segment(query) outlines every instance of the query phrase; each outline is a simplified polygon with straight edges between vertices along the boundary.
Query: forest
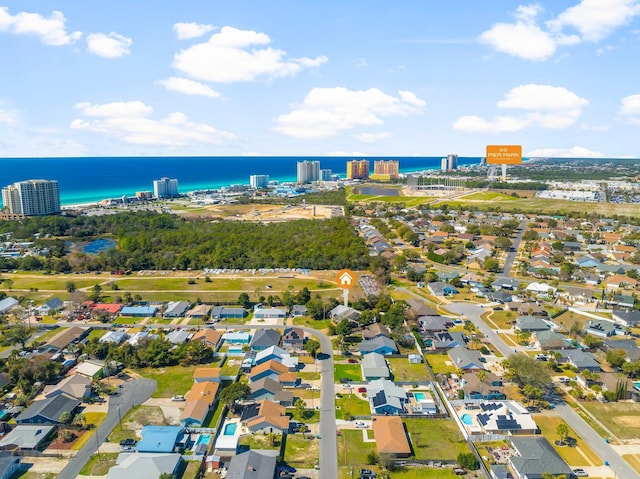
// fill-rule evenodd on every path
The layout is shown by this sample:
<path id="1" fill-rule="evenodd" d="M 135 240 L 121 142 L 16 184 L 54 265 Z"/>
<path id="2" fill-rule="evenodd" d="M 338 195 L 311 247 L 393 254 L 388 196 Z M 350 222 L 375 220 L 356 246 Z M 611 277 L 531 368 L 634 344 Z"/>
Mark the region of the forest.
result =
<path id="1" fill-rule="evenodd" d="M 0 260 L 0 269 L 40 270 L 64 272 L 94 270 L 102 271 L 156 269 L 154 270 L 219 268 L 236 269 L 281 268 L 336 269 L 344 268 L 369 269 L 372 261 L 364 242 L 348 219 L 343 217 L 326 220 L 302 220 L 268 225 L 250 222 L 213 222 L 203 219 L 187 219 L 173 215 L 150 212 L 138 212 L 104 216 L 78 217 L 52 216 L 0 223 L 0 233 L 10 233 L 13 240 L 34 240 L 36 249 L 48 248 L 49 254 L 41 256 L 28 256 L 21 258 L 4 258 Z M 87 240 L 103 236 L 114 237 L 118 247 L 96 255 L 69 252 L 66 241 Z"/>

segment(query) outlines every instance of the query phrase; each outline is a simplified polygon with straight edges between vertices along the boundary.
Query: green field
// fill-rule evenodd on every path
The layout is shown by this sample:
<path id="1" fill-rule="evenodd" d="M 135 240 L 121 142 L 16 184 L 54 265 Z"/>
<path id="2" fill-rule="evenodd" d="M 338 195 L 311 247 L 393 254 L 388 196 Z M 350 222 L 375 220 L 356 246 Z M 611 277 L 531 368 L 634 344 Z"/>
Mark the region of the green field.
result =
<path id="1" fill-rule="evenodd" d="M 412 442 L 413 451 L 417 459 L 428 460 L 455 460 L 460 452 L 469 452 L 468 447 L 463 437 L 456 424 L 453 420 L 443 419 L 408 419 L 403 419 Z"/>
<path id="2" fill-rule="evenodd" d="M 602 423 L 614 434 L 621 440 L 635 440 L 640 439 L 640 409 L 636 403 L 618 402 L 612 402 L 606 403 L 581 401 L 581 405 L 586 409 L 597 419 Z"/>
<path id="3" fill-rule="evenodd" d="M 341 430 L 341 436 L 337 437 L 338 451 L 338 466 L 353 466 L 358 469 L 367 465 L 367 454 L 370 452 L 376 452 L 375 442 L 363 442 L 363 430 Z"/>
<path id="4" fill-rule="evenodd" d="M 569 431 L 568 437 L 572 438 L 576 440 L 576 447 L 571 447 L 567 446 L 559 447 L 553 443 L 558 439 L 557 426 L 562 423 L 566 424 L 562 418 L 557 416 L 539 415 L 536 418 L 536 422 L 542 433 L 569 465 L 573 467 L 580 466 L 599 466 L 603 464 L 602 460 L 598 456 L 567 424 Z"/>
<path id="5" fill-rule="evenodd" d="M 297 434 L 287 434 L 286 439 L 284 457 L 286 463 L 297 468 L 313 468 L 319 457 L 319 441 L 312 439 L 308 439 L 309 435 Z"/>
<path id="6" fill-rule="evenodd" d="M 354 416 L 371 416 L 371 409 L 368 401 L 361 399 L 354 394 L 344 394 L 340 393 L 341 397 L 336 399 L 336 419 L 344 419 L 347 414 Z"/>
<path id="7" fill-rule="evenodd" d="M 186 367 L 182 366 L 169 366 L 162 368 L 146 368 L 134 370 L 142 377 L 156 380 L 158 387 L 151 397 L 158 398 L 169 398 L 175 395 L 184 395 L 190 390 L 193 384 L 193 373 L 195 366 Z M 207 365 L 202 365 L 199 367 L 218 367 L 219 363 L 212 363 Z"/>
<path id="8" fill-rule="evenodd" d="M 431 368 L 434 374 L 449 374 L 457 372 L 457 368 L 451 363 L 450 359 L 447 354 L 425 354 L 425 357 Z"/>
<path id="9" fill-rule="evenodd" d="M 477 201 L 514 201 L 519 199 L 505 194 L 494 191 L 482 191 L 480 192 L 472 193 L 461 198 L 462 200 Z"/>
<path id="10" fill-rule="evenodd" d="M 94 454 L 80 472 L 81 475 L 85 475 L 106 476 L 110 468 L 116 465 L 116 460 L 119 454 L 117 453 L 102 453 L 100 454 Z"/>
<path id="11" fill-rule="evenodd" d="M 336 382 L 340 382 L 340 379 L 349 379 L 356 382 L 362 381 L 361 371 L 361 367 L 359 363 L 349 363 L 345 364 L 336 364 L 334 377 Z"/>
<path id="12" fill-rule="evenodd" d="M 407 207 L 412 207 L 431 202 L 434 198 L 433 197 L 423 196 L 414 197 L 410 196 L 373 195 L 361 194 L 352 194 L 347 197 L 349 202 L 374 202 L 397 203 L 402 203 Z"/>
<path id="13" fill-rule="evenodd" d="M 387 361 L 396 381 L 426 381 L 432 379 L 427 367 L 424 363 L 416 364 L 410 364 L 407 358 L 387 358 Z"/>

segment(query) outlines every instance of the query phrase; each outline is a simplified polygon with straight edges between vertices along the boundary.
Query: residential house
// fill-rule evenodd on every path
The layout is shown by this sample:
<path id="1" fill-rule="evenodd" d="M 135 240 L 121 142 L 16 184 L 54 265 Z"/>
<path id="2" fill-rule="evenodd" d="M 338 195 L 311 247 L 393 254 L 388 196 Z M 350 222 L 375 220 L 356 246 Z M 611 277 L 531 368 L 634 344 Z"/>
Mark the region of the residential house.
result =
<path id="1" fill-rule="evenodd" d="M 504 304 L 510 303 L 513 299 L 513 295 L 510 291 L 506 290 L 498 290 L 496 291 L 492 291 L 489 295 L 490 299 L 493 301 Z"/>
<path id="2" fill-rule="evenodd" d="M 627 308 L 632 309 L 634 306 L 635 300 L 633 295 L 627 295 L 623 294 L 621 295 L 615 295 L 610 299 L 606 299 L 606 304 L 615 305 L 621 308 Z"/>
<path id="3" fill-rule="evenodd" d="M 191 337 L 191 341 L 203 341 L 207 346 L 211 348 L 215 351 L 219 348 L 221 341 L 222 333 L 214 329 L 210 328 L 206 328 L 198 331 Z"/>
<path id="4" fill-rule="evenodd" d="M 9 479 L 14 476 L 16 472 L 21 470 L 22 468 L 21 458 L 12 454 L 11 452 L 0 452 L 0 479 Z"/>
<path id="5" fill-rule="evenodd" d="M 191 339 L 193 335 L 193 333 L 187 330 L 183 329 L 176 329 L 173 330 L 165 336 L 165 339 L 171 343 L 176 345 L 184 343 Z"/>
<path id="6" fill-rule="evenodd" d="M 632 400 L 635 402 L 640 402 L 640 392 L 636 387 L 634 382 L 625 376 L 614 372 L 600 372 L 598 382 L 601 383 L 603 391 L 608 391 L 620 394 L 620 400 Z"/>
<path id="7" fill-rule="evenodd" d="M 396 458 L 405 458 L 410 456 L 412 452 L 407 433 L 404 427 L 402 420 L 399 416 L 374 416 L 372 419 L 372 427 L 376 443 L 376 447 L 378 454 L 387 454 Z"/>
<path id="8" fill-rule="evenodd" d="M 360 315 L 360 312 L 352 308 L 342 305 L 336 305 L 333 309 L 329 311 L 329 316 L 334 322 L 339 322 L 345 319 L 356 323 Z"/>
<path id="9" fill-rule="evenodd" d="M 258 320 L 273 319 L 283 319 L 287 317 L 287 311 L 283 309 L 277 308 L 264 308 L 257 305 L 254 308 L 253 318 Z"/>
<path id="10" fill-rule="evenodd" d="M 250 382 L 258 381 L 263 378 L 270 377 L 275 380 L 278 380 L 280 375 L 284 374 L 289 372 L 289 368 L 285 365 L 275 360 L 270 360 L 266 362 L 259 365 L 254 366 L 251 371 L 249 376 Z"/>
<path id="11" fill-rule="evenodd" d="M 128 334 L 123 330 L 113 330 L 109 331 L 99 339 L 99 343 L 112 343 L 118 345 L 128 338 Z"/>
<path id="12" fill-rule="evenodd" d="M 610 277 L 606 278 L 606 287 L 608 291 L 611 291 L 621 289 L 633 289 L 637 288 L 639 283 L 637 280 L 625 275 L 617 274 Z"/>
<path id="13" fill-rule="evenodd" d="M 297 371 L 299 363 L 297 356 L 293 356 L 287 351 L 277 346 L 272 346 L 260 351 L 255 354 L 254 364 L 259 365 L 271 360 L 275 360 L 285 365 L 289 371 Z"/>
<path id="14" fill-rule="evenodd" d="M 227 332 L 223 334 L 223 340 L 229 345 L 249 345 L 251 338 L 251 334 L 247 332 L 235 332 Z"/>
<path id="15" fill-rule="evenodd" d="M 184 317 L 190 306 L 189 302 L 183 301 L 172 301 L 167 304 L 165 311 L 163 315 L 164 318 L 175 318 Z"/>
<path id="16" fill-rule="evenodd" d="M 276 463 L 276 456 L 262 454 L 256 451 L 250 450 L 232 457 L 227 470 L 226 479 L 273 479 L 275 475 Z"/>
<path id="17" fill-rule="evenodd" d="M 18 300 L 12 297 L 7 297 L 5 298 L 0 300 L 0 315 L 6 314 L 6 313 L 19 304 Z"/>
<path id="18" fill-rule="evenodd" d="M 198 319 L 204 321 L 208 320 L 209 316 L 212 306 L 207 304 L 197 304 L 186 313 L 185 317 L 191 319 Z"/>
<path id="19" fill-rule="evenodd" d="M 516 320 L 515 329 L 525 332 L 533 332 L 549 330 L 550 326 L 548 322 L 538 317 L 532 316 L 519 316 Z"/>
<path id="20" fill-rule="evenodd" d="M 404 412 L 408 399 L 407 395 L 403 388 L 397 386 L 391 381 L 383 379 L 379 379 L 370 382 L 367 388 L 367 394 L 373 414 L 398 414 Z"/>
<path id="21" fill-rule="evenodd" d="M 304 345 L 305 339 L 304 331 L 298 327 L 291 327 L 289 328 L 285 328 L 282 339 L 282 344 L 283 348 L 292 349 L 302 349 Z"/>
<path id="22" fill-rule="evenodd" d="M 535 331 L 534 336 L 539 348 L 543 351 L 563 349 L 569 348 L 573 347 L 569 341 L 567 337 L 559 333 L 549 330 L 542 331 Z"/>
<path id="23" fill-rule="evenodd" d="M 395 354 L 399 351 L 395 343 L 392 339 L 385 336 L 378 336 L 373 339 L 369 340 L 365 340 L 359 343 L 358 348 L 361 355 L 365 355 L 374 352 L 384 355 Z"/>
<path id="24" fill-rule="evenodd" d="M 536 302 L 528 301 L 530 302 L 510 302 L 505 304 L 506 309 L 516 312 L 519 316 L 546 316 L 548 315 L 545 309 L 540 305 Z"/>
<path id="25" fill-rule="evenodd" d="M 147 331 L 138 331 L 130 337 L 127 341 L 127 343 L 133 346 L 139 346 L 142 341 L 148 341 L 159 338 L 157 334 L 152 334 Z"/>
<path id="26" fill-rule="evenodd" d="M 600 261 L 599 261 L 589 254 L 587 254 L 582 256 L 574 259 L 579 268 L 584 268 L 582 269 L 590 268 L 594 268 L 600 265 Z"/>
<path id="27" fill-rule="evenodd" d="M 220 383 L 221 379 L 221 368 L 211 367 L 199 367 L 194 370 L 193 375 L 194 382 L 198 383 L 201 382 L 213 382 Z"/>
<path id="28" fill-rule="evenodd" d="M 91 379 L 97 379 L 105 376 L 105 365 L 104 361 L 96 360 L 85 360 L 77 365 L 76 369 L 76 373 L 77 373 Z"/>
<path id="29" fill-rule="evenodd" d="M 50 315 L 63 309 L 64 308 L 64 304 L 62 300 L 56 297 L 53 297 L 46 302 L 42 305 L 36 308 L 37 313 L 43 315 Z"/>
<path id="30" fill-rule="evenodd" d="M 140 318 L 155 317 L 157 313 L 158 309 L 156 306 L 124 306 L 120 311 L 120 316 Z"/>
<path id="31" fill-rule="evenodd" d="M 308 315 L 308 310 L 306 306 L 304 305 L 293 305 L 292 310 L 292 316 L 295 317 L 303 317 Z"/>
<path id="32" fill-rule="evenodd" d="M 626 352 L 628 360 L 632 361 L 636 361 L 640 360 L 640 349 L 636 343 L 635 339 L 605 339 L 603 342 L 604 349 L 609 350 L 623 350 Z"/>
<path id="33" fill-rule="evenodd" d="M 556 350 L 561 356 L 560 362 L 566 363 L 576 368 L 580 371 L 587 370 L 591 372 L 600 372 L 600 365 L 595 358 L 593 354 L 585 352 L 581 350 L 573 350 Z"/>
<path id="34" fill-rule="evenodd" d="M 26 409 L 21 412 L 16 418 L 17 424 L 57 424 L 61 423 L 61 416 L 65 413 L 73 414 L 81 403 L 81 399 L 72 396 L 62 391 L 61 393 L 44 399 L 35 401 Z"/>
<path id="35" fill-rule="evenodd" d="M 266 349 L 273 346 L 278 346 L 280 343 L 280 331 L 273 329 L 258 329 L 255 333 L 250 343 L 251 350 L 260 351 Z"/>
<path id="36" fill-rule="evenodd" d="M 141 453 L 121 453 L 116 460 L 116 465 L 110 468 L 108 473 L 105 479 L 126 479 L 135 478 L 142 479 L 146 478 L 151 479 L 159 478 L 164 474 L 170 474 L 177 478 L 183 460 L 181 454 L 171 454 Z"/>
<path id="37" fill-rule="evenodd" d="M 184 427 L 178 426 L 159 426 L 147 425 L 142 428 L 141 433 L 142 439 L 137 443 L 136 448 L 138 452 L 161 453 L 171 453 L 176 452 L 178 445 L 185 433 Z"/>
<path id="38" fill-rule="evenodd" d="M 255 401 L 259 401 L 267 399 L 274 401 L 277 394 L 283 390 L 283 386 L 276 380 L 270 377 L 265 377 L 250 383 L 250 394 L 249 399 Z"/>
<path id="39" fill-rule="evenodd" d="M 574 477 L 573 469 L 564 461 L 545 437 L 539 436 L 514 436 L 510 438 L 512 448 L 515 450 L 515 454 L 509 457 L 509 463 L 516 479 L 543 479 L 547 473 L 553 476 L 560 476 L 564 475 L 568 478 Z"/>
<path id="40" fill-rule="evenodd" d="M 195 382 L 191 389 L 185 396 L 186 401 L 184 409 L 180 417 L 180 424 L 186 427 L 190 426 L 199 427 L 203 426 L 209 412 L 214 406 L 220 384 L 217 382 L 205 381 Z"/>
<path id="41" fill-rule="evenodd" d="M 238 307 L 231 307 L 217 306 L 212 308 L 210 313 L 210 317 L 213 321 L 217 321 L 233 319 L 241 319 L 247 316 L 247 312 L 244 308 Z"/>
<path id="42" fill-rule="evenodd" d="M 612 319 L 618 323 L 626 327 L 637 327 L 640 322 L 640 311 L 636 310 L 628 311 L 614 309 L 612 313 Z"/>
<path id="43" fill-rule="evenodd" d="M 612 321 L 601 319 L 596 320 L 590 320 L 585 323 L 584 330 L 585 334 L 589 334 L 600 337 L 608 337 L 618 335 L 622 336 L 626 335 L 626 330 L 620 325 Z"/>
<path id="44" fill-rule="evenodd" d="M 432 343 L 431 349 L 439 350 L 443 350 L 452 348 L 460 346 L 465 348 L 467 343 L 465 334 L 459 331 L 449 332 L 445 332 L 437 333 L 432 336 Z"/>
<path id="45" fill-rule="evenodd" d="M 553 297 L 557 289 L 545 283 L 533 282 L 528 284 L 525 289 L 531 293 L 537 296 L 546 297 Z"/>
<path id="46" fill-rule="evenodd" d="M 464 392 L 464 399 L 467 400 L 473 399 L 494 400 L 504 400 L 506 397 L 503 385 L 503 380 L 490 371 L 482 381 L 476 373 L 465 373 L 462 378 L 461 387 Z"/>
<path id="47" fill-rule="evenodd" d="M 385 379 L 390 379 L 391 375 L 386 361 L 383 355 L 373 352 L 364 356 L 361 362 L 362 377 L 366 380 Z"/>
<path id="48" fill-rule="evenodd" d="M 454 294 L 458 294 L 459 291 L 453 286 L 449 284 L 444 282 L 439 281 L 435 282 L 428 283 L 427 287 L 431 294 L 435 296 L 442 297 L 449 296 Z"/>
<path id="49" fill-rule="evenodd" d="M 478 351 L 472 351 L 462 346 L 458 346 L 448 350 L 447 353 L 451 361 L 456 368 L 465 371 L 479 371 L 485 369 L 482 356 Z"/>
<path id="50" fill-rule="evenodd" d="M 566 300 L 570 304 L 574 304 L 583 305 L 587 304 L 592 301 L 593 297 L 593 290 L 589 289 L 567 286 L 563 295 Z"/>
<path id="51" fill-rule="evenodd" d="M 499 289 L 505 290 L 514 291 L 518 289 L 519 285 L 519 281 L 512 278 L 500 278 L 492 283 L 492 288 L 495 290 L 501 290 Z"/>
<path id="52" fill-rule="evenodd" d="M 432 335 L 436 333 L 443 332 L 454 326 L 453 321 L 449 318 L 441 316 L 422 316 L 418 318 L 419 327 L 422 331 L 428 334 Z"/>
<path id="53" fill-rule="evenodd" d="M 361 332 L 362 336 L 364 340 L 368 340 L 373 339 L 379 336 L 384 336 L 389 337 L 390 333 L 389 329 L 381 323 L 374 323 L 364 327 Z"/>
<path id="54" fill-rule="evenodd" d="M 0 439 L 0 450 L 18 449 L 23 450 L 36 450 L 44 442 L 52 437 L 56 428 L 52 425 L 49 426 L 40 424 L 36 425 L 25 425 L 17 426 L 9 432 L 3 435 Z"/>
<path id="55" fill-rule="evenodd" d="M 58 383 L 54 385 L 46 385 L 43 392 L 46 399 L 60 394 L 65 393 L 73 397 L 84 400 L 89 399 L 92 394 L 92 380 L 85 376 L 77 373 L 66 377 Z"/>
<path id="56" fill-rule="evenodd" d="M 258 403 L 250 405 L 243 410 L 240 421 L 252 434 L 261 433 L 270 433 L 283 434 L 289 432 L 290 422 L 290 418 L 286 413 L 285 407 L 268 400 L 263 400 Z"/>
<path id="57" fill-rule="evenodd" d="M 408 315 L 414 318 L 427 317 L 436 317 L 440 316 L 438 312 L 434 309 L 426 305 L 424 301 L 414 298 L 408 298 L 406 301 L 409 305 Z"/>
<path id="58" fill-rule="evenodd" d="M 69 328 L 61 328 L 62 330 L 54 336 L 46 343 L 39 348 L 43 351 L 52 352 L 59 352 L 63 350 L 73 343 L 78 341 L 87 335 L 90 330 L 90 328 L 85 329 L 74 326 Z"/>
<path id="59" fill-rule="evenodd" d="M 482 412 L 476 415 L 476 419 L 485 434 L 500 434 L 504 435 L 525 434 L 538 434 L 539 430 L 534 420 L 528 410 L 518 402 L 514 401 L 501 401 L 497 402 L 486 402 L 479 405 Z"/>

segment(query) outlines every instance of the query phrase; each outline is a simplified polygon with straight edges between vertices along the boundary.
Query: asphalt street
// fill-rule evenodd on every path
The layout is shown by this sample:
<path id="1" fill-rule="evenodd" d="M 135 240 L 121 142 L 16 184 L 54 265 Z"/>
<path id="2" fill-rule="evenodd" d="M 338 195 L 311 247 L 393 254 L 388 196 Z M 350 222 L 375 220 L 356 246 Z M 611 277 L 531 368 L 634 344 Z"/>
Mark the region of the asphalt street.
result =
<path id="1" fill-rule="evenodd" d="M 503 276 L 509 276 L 518 251 L 525 229 L 527 221 L 523 220 L 520 225 L 518 232 L 512 243 L 512 247 L 507 256 L 504 263 L 502 272 Z"/>
<path id="2" fill-rule="evenodd" d="M 639 474 L 625 462 L 623 458 L 571 408 L 558 397 L 555 410 L 577 434 L 581 439 L 599 455 L 602 460 L 607 462 L 611 468 L 612 473 L 619 478 L 640 478 Z M 509 347 L 503 341 L 480 317 L 485 310 L 476 305 L 467 303 L 452 303 L 446 306 L 449 311 L 464 315 L 466 319 L 471 320 L 499 351 L 507 358 L 514 353 L 513 348 Z"/>
<path id="3" fill-rule="evenodd" d="M 117 390 L 117 395 L 112 396 L 109 402 L 109 407 L 107 416 L 95 433 L 93 438 L 86 443 L 69 462 L 65 468 L 58 474 L 58 479 L 76 479 L 81 470 L 93 454 L 97 452 L 99 446 L 109 435 L 119 422 L 120 418 L 125 416 L 128 411 L 134 406 L 141 404 L 151 397 L 157 386 L 156 381 L 151 379 L 138 379 L 125 383 Z"/>

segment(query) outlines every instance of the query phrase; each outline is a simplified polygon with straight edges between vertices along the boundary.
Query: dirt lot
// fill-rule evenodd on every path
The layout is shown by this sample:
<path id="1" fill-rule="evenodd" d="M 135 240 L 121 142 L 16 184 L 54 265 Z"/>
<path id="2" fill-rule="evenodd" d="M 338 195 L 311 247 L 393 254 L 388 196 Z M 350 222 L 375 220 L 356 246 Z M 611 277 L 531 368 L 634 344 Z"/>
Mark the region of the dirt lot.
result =
<path id="1" fill-rule="evenodd" d="M 227 220 L 248 221 L 275 222 L 290 221 L 301 219 L 325 219 L 344 215 L 343 207 L 337 206 L 316 205 L 298 206 L 260 204 L 252 204 L 250 205 L 213 205 L 204 207 L 200 207 L 196 210 L 192 211 L 188 208 L 183 213 L 189 216 L 207 216 L 223 218 Z"/>

